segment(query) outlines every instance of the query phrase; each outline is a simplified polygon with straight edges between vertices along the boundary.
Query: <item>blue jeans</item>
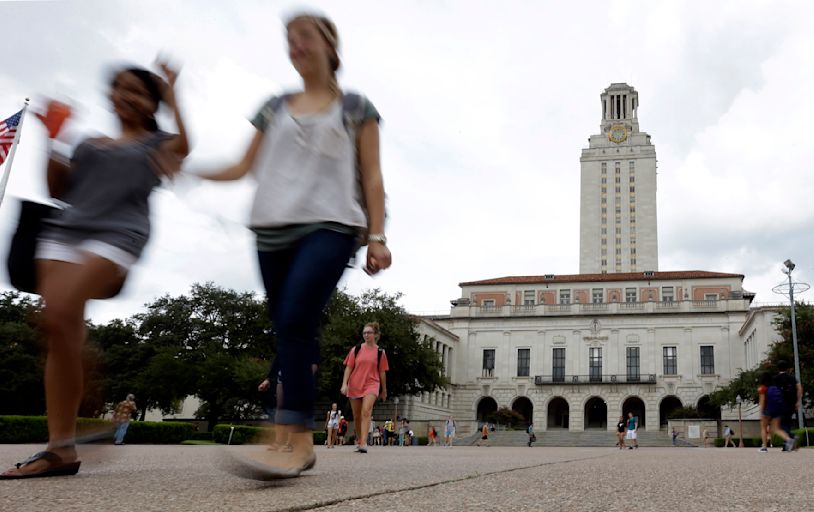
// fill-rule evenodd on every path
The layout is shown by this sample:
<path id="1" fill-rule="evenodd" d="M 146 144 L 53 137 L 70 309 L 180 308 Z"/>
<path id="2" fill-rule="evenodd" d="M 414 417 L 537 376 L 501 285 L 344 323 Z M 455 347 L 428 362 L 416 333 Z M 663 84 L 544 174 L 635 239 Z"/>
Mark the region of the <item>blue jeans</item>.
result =
<path id="1" fill-rule="evenodd" d="M 271 252 L 257 251 L 260 268 L 267 295 L 269 313 L 277 340 L 277 354 L 275 366 L 280 369 L 279 375 L 282 385 L 283 395 L 277 397 L 276 423 L 301 426 L 307 429 L 314 428 L 315 381 L 311 366 L 315 359 L 313 343 L 317 336 L 321 316 L 356 246 L 355 236 L 325 229 L 309 234 L 298 241 L 290 248 Z"/>
<path id="2" fill-rule="evenodd" d="M 115 444 L 122 444 L 127 431 L 129 426 L 129 421 L 126 421 L 119 423 L 116 429 L 115 436 Z"/>

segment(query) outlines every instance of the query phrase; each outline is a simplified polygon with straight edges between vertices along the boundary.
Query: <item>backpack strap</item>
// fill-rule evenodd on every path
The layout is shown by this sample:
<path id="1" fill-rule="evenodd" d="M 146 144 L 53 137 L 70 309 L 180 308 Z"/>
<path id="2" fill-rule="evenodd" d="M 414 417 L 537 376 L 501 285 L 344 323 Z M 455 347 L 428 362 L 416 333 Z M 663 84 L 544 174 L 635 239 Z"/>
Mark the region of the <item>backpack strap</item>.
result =
<path id="1" fill-rule="evenodd" d="M 382 347 L 378 347 L 377 356 L 377 371 L 380 366 L 380 362 L 383 354 L 384 354 L 384 350 Z M 359 356 L 358 355 L 361 349 L 362 345 L 363 344 L 359 344 L 355 346 L 354 351 L 354 359 Z M 354 364 L 354 369 L 355 367 L 355 362 Z"/>
<path id="2" fill-rule="evenodd" d="M 343 123 L 347 132 L 354 134 L 363 121 L 366 107 L 365 97 L 357 93 L 350 92 L 343 94 L 342 100 L 342 107 Z"/>

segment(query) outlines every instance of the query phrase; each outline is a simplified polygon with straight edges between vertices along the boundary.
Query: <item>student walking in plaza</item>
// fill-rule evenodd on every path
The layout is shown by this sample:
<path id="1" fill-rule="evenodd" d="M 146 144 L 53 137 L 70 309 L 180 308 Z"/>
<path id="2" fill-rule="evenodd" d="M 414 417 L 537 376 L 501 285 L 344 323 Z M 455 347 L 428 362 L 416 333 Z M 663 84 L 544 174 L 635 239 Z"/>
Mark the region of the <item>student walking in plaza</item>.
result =
<path id="1" fill-rule="evenodd" d="M 113 421 L 116 426 L 116 429 L 114 437 L 114 444 L 119 445 L 123 445 L 125 436 L 129 426 L 129 423 L 133 416 L 133 413 L 137 411 L 137 406 L 134 400 L 135 398 L 133 394 L 128 394 L 125 400 L 121 401 L 116 407 L 113 414 Z"/>
<path id="2" fill-rule="evenodd" d="M 801 401 L 803 393 L 802 386 L 791 373 L 791 368 L 788 362 L 784 360 L 780 360 L 777 365 L 779 373 L 775 377 L 776 384 L 781 392 L 784 406 L 780 421 L 780 427 L 786 432 L 789 437 L 794 438 L 794 434 L 792 428 L 792 417 L 795 413 L 799 413 L 799 405 Z"/>
<path id="3" fill-rule="evenodd" d="M 449 416 L 445 423 L 444 435 L 445 437 L 444 443 L 446 447 L 452 447 L 454 441 L 456 430 L 456 424 L 452 417 L 453 416 Z"/>
<path id="4" fill-rule="evenodd" d="M 386 373 L 389 369 L 386 353 L 378 345 L 380 330 L 378 323 L 374 322 L 365 325 L 362 332 L 364 343 L 352 347 L 344 361 L 345 367 L 341 389 L 341 393 L 350 399 L 353 414 L 356 437 L 356 452 L 368 453 L 367 434 L 372 416 L 373 407 L 377 399 L 386 400 L 387 395 L 386 380 Z"/>
<path id="5" fill-rule="evenodd" d="M 638 430 L 638 417 L 634 416 L 633 412 L 629 412 L 628 415 L 626 436 L 626 440 L 633 442 L 632 446 L 627 447 L 630 449 L 638 448 L 637 432 Z"/>
<path id="6" fill-rule="evenodd" d="M 528 445 L 530 448 L 535 441 L 536 443 L 536 435 L 534 432 L 533 424 L 529 424 L 528 429 L 527 427 L 528 441 Z"/>
<path id="7" fill-rule="evenodd" d="M 761 421 L 762 445 L 758 452 L 764 453 L 768 452 L 767 445 L 771 434 L 777 434 L 784 442 L 783 451 L 790 451 L 795 448 L 794 441 L 780 426 L 781 418 L 785 407 L 783 402 L 782 393 L 779 388 L 775 385 L 775 381 L 769 372 L 763 372 L 760 377 L 758 389 L 759 399 L 759 409 L 761 412 Z"/>
<path id="8" fill-rule="evenodd" d="M 282 392 L 275 417 L 276 430 L 291 432 L 293 451 L 287 454 L 270 453 L 255 459 L 263 468 L 247 463 L 243 467 L 255 469 L 261 478 L 293 477 L 315 465 L 312 437 L 315 386 L 306 344 L 316 336 L 321 314 L 358 245 L 367 244 L 366 272 L 373 274 L 390 267 L 391 257 L 384 232 L 384 190 L 379 158 L 379 115 L 371 103 L 361 95 L 343 94 L 335 76 L 340 67 L 338 34 L 334 23 L 322 16 L 298 14 L 287 22 L 288 55 L 303 84 L 302 91 L 271 98 L 251 121 L 257 130 L 239 163 L 204 177 L 215 180 L 237 180 L 251 172 L 258 184 L 250 216 L 251 226 L 256 235 L 260 270 L 267 295 L 269 314 L 275 327 Z"/>
<path id="9" fill-rule="evenodd" d="M 625 439 L 626 423 L 623 415 L 619 417 L 617 425 L 617 441 L 616 445 L 618 446 L 620 450 L 625 448 Z"/>
<path id="10" fill-rule="evenodd" d="M 336 443 L 336 435 L 339 425 L 339 420 L 342 415 L 341 411 L 336 403 L 333 403 L 330 410 L 327 413 L 326 418 L 327 440 L 327 446 L 329 449 L 334 447 Z"/>
<path id="11" fill-rule="evenodd" d="M 733 436 L 733 432 L 731 428 L 727 425 L 725 425 L 723 434 L 724 434 L 725 443 L 724 448 L 729 447 L 729 446 L 731 442 L 732 447 L 736 447 L 736 446 L 732 438 Z"/>
<path id="12" fill-rule="evenodd" d="M 88 300 L 110 298 L 121 289 L 130 269 L 139 259 L 150 235 L 149 197 L 164 175 L 175 174 L 189 149 L 183 122 L 176 103 L 174 89 L 177 72 L 164 63 L 160 65 L 167 81 L 144 69 L 132 67 L 119 70 L 112 78 L 109 97 L 121 131 L 116 138 L 99 137 L 84 140 L 70 157 L 51 152 L 47 169 L 47 185 L 51 196 L 70 206 L 44 218 L 35 254 L 38 292 L 44 303 L 40 325 L 46 341 L 45 390 L 49 441 L 46 449 L 2 474 L 1 478 L 26 478 L 76 474 L 80 465 L 76 448 L 76 420 L 83 393 L 82 349 L 86 338 L 85 308 Z M 162 103 L 172 110 L 179 133 L 175 135 L 160 130 L 154 116 Z"/>

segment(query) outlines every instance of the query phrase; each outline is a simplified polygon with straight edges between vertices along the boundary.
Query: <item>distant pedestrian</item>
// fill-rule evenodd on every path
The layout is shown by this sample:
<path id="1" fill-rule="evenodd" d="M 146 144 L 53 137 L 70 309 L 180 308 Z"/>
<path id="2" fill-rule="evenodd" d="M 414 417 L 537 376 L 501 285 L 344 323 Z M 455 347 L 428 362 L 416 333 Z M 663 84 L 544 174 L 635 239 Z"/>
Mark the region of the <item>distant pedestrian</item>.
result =
<path id="1" fill-rule="evenodd" d="M 117 445 L 123 445 L 125 436 L 128 429 L 130 420 L 132 419 L 133 413 L 137 411 L 137 406 L 134 400 L 135 398 L 133 394 L 128 394 L 125 400 L 120 402 L 116 407 L 113 416 L 113 421 L 116 425 L 115 439 L 114 443 Z"/>
<path id="2" fill-rule="evenodd" d="M 434 426 L 430 426 L 428 430 L 428 446 L 437 446 L 437 432 L 435 427 Z"/>
<path id="3" fill-rule="evenodd" d="M 626 441 L 631 441 L 633 445 L 627 447 L 630 449 L 638 448 L 637 432 L 639 426 L 638 421 L 638 417 L 633 415 L 633 412 L 629 412 L 628 415 L 626 437 Z"/>
<path id="4" fill-rule="evenodd" d="M 339 427 L 339 423 L 342 413 L 337 404 L 333 403 L 330 410 L 327 412 L 326 419 L 326 428 L 328 433 L 327 438 L 327 447 L 330 449 L 336 445 L 337 439 L 337 432 Z"/>
<path id="5" fill-rule="evenodd" d="M 383 440 L 385 446 L 392 446 L 394 442 L 395 434 L 395 424 L 392 419 L 393 418 L 388 418 L 384 425 Z"/>
<path id="6" fill-rule="evenodd" d="M 369 426 L 368 433 L 368 440 L 367 438 L 368 445 L 373 445 L 373 434 L 377 427 L 375 421 L 371 419 Z"/>
<path id="7" fill-rule="evenodd" d="M 489 429 L 488 424 L 484 423 L 482 428 L 481 431 L 481 440 L 486 441 L 488 440 L 489 434 Z"/>
<path id="8" fill-rule="evenodd" d="M 725 443 L 724 448 L 729 447 L 730 442 L 732 446 L 733 447 L 737 447 L 732 439 L 733 435 L 733 432 L 731 428 L 727 425 L 725 425 L 723 434 L 724 432 Z"/>
<path id="9" fill-rule="evenodd" d="M 779 372 L 775 379 L 776 385 L 780 389 L 783 400 L 783 411 L 780 421 L 780 426 L 790 437 L 795 438 L 794 434 L 792 430 L 792 417 L 795 413 L 799 413 L 799 406 L 803 394 L 803 390 L 802 386 L 791 372 L 790 364 L 786 361 L 782 360 L 777 362 Z"/>
<path id="10" fill-rule="evenodd" d="M 620 450 L 625 448 L 625 440 L 626 422 L 624 416 L 620 416 L 617 425 L 617 441 L 616 445 L 618 446 Z"/>
<path id="11" fill-rule="evenodd" d="M 528 445 L 530 448 L 535 441 L 536 443 L 536 436 L 534 432 L 533 424 L 529 424 L 528 429 L 527 427 L 528 441 Z"/>
<path id="12" fill-rule="evenodd" d="M 445 429 L 444 433 L 445 437 L 445 446 L 452 447 L 454 440 L 456 432 L 456 424 L 452 417 L 453 416 L 449 416 L 445 424 Z"/>
<path id="13" fill-rule="evenodd" d="M 758 390 L 759 396 L 759 409 L 761 413 L 762 447 L 758 450 L 762 453 L 768 452 L 767 444 L 770 433 L 778 435 L 784 442 L 784 451 L 790 451 L 795 448 L 794 441 L 780 426 L 780 422 L 784 409 L 782 394 L 779 388 L 775 385 L 774 380 L 768 372 L 764 372 L 760 378 Z"/>
<path id="14" fill-rule="evenodd" d="M 674 426 L 671 433 L 672 440 L 672 444 L 673 446 L 677 446 L 677 438 L 679 434 L 678 433 L 675 428 Z"/>
<path id="15" fill-rule="evenodd" d="M 398 446 L 403 447 L 404 445 L 404 441 L 407 430 L 407 427 L 405 421 L 407 421 L 403 418 L 401 418 L 401 419 L 398 432 Z"/>
<path id="16" fill-rule="evenodd" d="M 702 439 L 703 447 L 706 448 L 709 446 L 710 435 L 708 429 L 704 429 L 702 435 Z"/>
<path id="17" fill-rule="evenodd" d="M 348 423 L 344 416 L 340 416 L 339 424 L 338 425 L 337 432 L 338 444 L 341 446 L 345 444 L 345 437 L 347 433 L 348 427 Z"/>

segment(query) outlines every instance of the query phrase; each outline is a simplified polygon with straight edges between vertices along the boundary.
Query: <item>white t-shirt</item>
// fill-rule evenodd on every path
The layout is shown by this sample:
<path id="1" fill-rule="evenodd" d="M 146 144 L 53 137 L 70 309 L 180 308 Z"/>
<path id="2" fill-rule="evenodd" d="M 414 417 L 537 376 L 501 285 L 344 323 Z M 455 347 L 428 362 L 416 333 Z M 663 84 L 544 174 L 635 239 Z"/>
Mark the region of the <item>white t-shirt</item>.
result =
<path id="1" fill-rule="evenodd" d="M 250 226 L 255 227 L 274 227 L 322 222 L 334 222 L 353 227 L 366 228 L 367 220 L 362 205 L 362 190 L 356 166 L 357 155 L 356 144 L 343 123 L 342 103 L 338 99 L 326 111 L 315 114 L 294 116 L 284 103 L 265 129 L 265 137 L 256 163 L 252 171 L 257 181 L 257 189 L 250 216 Z"/>

